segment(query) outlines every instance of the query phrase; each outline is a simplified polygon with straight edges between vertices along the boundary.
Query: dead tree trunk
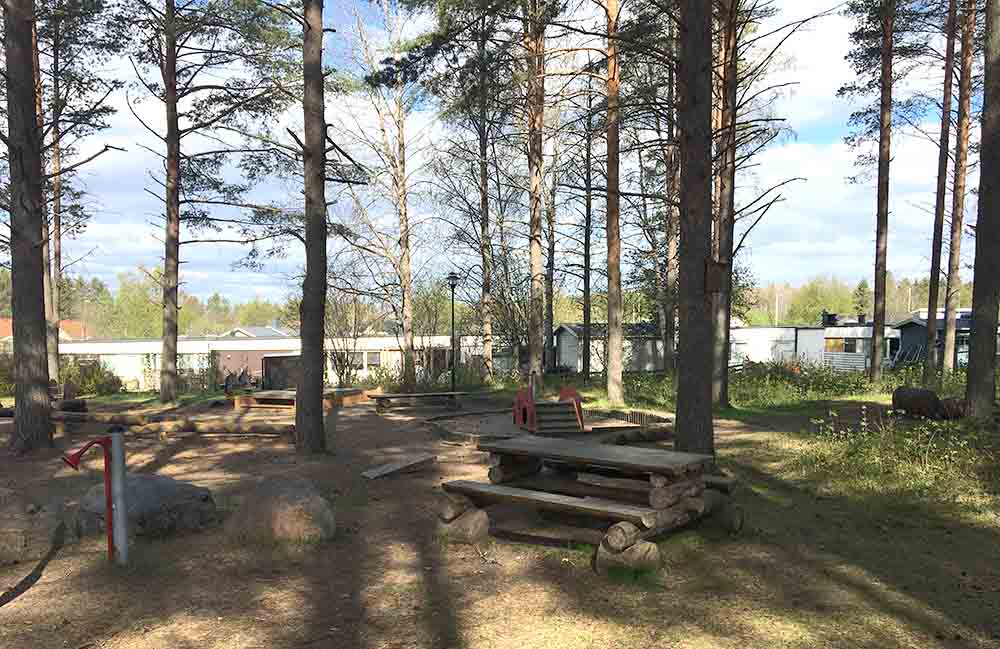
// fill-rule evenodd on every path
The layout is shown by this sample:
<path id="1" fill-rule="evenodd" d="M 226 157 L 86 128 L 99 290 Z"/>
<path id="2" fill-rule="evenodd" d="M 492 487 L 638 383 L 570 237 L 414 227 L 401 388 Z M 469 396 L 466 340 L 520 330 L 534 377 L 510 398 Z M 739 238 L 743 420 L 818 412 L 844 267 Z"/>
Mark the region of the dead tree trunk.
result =
<path id="1" fill-rule="evenodd" d="M 926 347 L 923 371 L 923 385 L 931 390 L 937 383 L 938 360 L 937 355 L 937 317 L 944 218 L 947 189 L 947 178 L 950 142 L 953 67 L 954 63 L 957 0 L 949 0 L 946 27 L 946 48 L 944 64 L 944 77 L 942 99 L 942 113 L 935 202 L 935 213 L 929 283 Z"/>
<path id="2" fill-rule="evenodd" d="M 587 108 L 584 159 L 584 195 L 583 272 L 583 307 L 582 370 L 585 380 L 589 382 L 591 371 L 591 355 L 592 351 L 591 338 L 592 309 L 591 272 L 591 257 L 593 214 L 592 186 L 593 142 L 593 95 L 588 91 L 587 96 Z"/>
<path id="3" fill-rule="evenodd" d="M 15 412 L 14 431 L 8 444 L 15 453 L 22 453 L 51 443 L 51 424 L 49 419 L 48 371 L 46 349 L 46 321 L 43 277 L 44 273 L 42 250 L 45 225 L 42 192 L 43 181 L 40 132 L 36 118 L 32 34 L 32 24 L 35 9 L 33 0 L 8 0 L 4 10 L 4 28 L 6 57 L 7 137 L 10 191 L 10 236 L 15 394 Z"/>
<path id="4" fill-rule="evenodd" d="M 60 52 L 60 22 L 58 17 L 54 17 L 52 55 L 52 135 L 52 202 L 51 245 L 52 253 L 50 277 L 51 306 L 56 327 L 53 347 L 56 360 L 56 375 L 58 378 L 59 337 L 58 332 L 61 314 L 62 249 L 61 245 L 62 231 L 62 151 L 61 140 L 62 98 L 61 78 L 62 74 Z"/>
<path id="5" fill-rule="evenodd" d="M 962 233 L 964 221 L 964 207 L 967 179 L 969 136 L 970 131 L 974 41 L 975 36 L 976 0 L 965 0 L 962 12 L 962 45 L 959 82 L 958 116 L 953 184 L 948 272 L 946 282 L 944 339 L 941 364 L 944 372 L 954 370 L 956 355 L 956 321 L 960 298 L 961 280 L 960 274 Z"/>
<path id="6" fill-rule="evenodd" d="M 678 147 L 674 144 L 676 135 L 675 68 L 671 64 L 667 72 L 667 138 L 669 145 L 664 148 L 665 167 L 667 176 L 667 196 L 669 200 L 663 211 L 664 217 L 663 227 L 666 247 L 664 264 L 663 295 L 664 326 L 662 332 L 664 355 L 664 369 L 671 372 L 676 369 L 676 352 L 675 348 L 676 328 L 676 305 L 674 287 L 677 274 L 678 234 L 678 221 L 679 215 L 675 205 L 679 195 L 679 180 Z M 676 52 L 675 35 L 673 21 L 669 21 L 668 28 L 671 52 Z"/>
<path id="7" fill-rule="evenodd" d="M 163 305 L 162 350 L 160 361 L 160 401 L 166 403 L 175 401 L 178 395 L 177 374 L 177 350 L 179 303 L 180 207 L 180 135 L 178 109 L 177 70 L 177 38 L 174 0 L 166 0 L 164 19 L 164 47 L 161 73 L 164 86 L 164 100 L 166 111 L 166 153 L 164 268 L 162 278 Z"/>
<path id="8" fill-rule="evenodd" d="M 712 194 L 712 5 L 698 0 L 681 0 L 680 5 L 679 108 L 678 117 L 681 157 L 680 220 L 681 251 L 679 269 L 679 370 L 676 427 L 676 448 L 681 451 L 715 453 L 711 404 L 711 365 L 705 360 L 711 358 L 713 337 L 710 297 L 706 289 L 706 270 L 711 258 Z"/>
<path id="9" fill-rule="evenodd" d="M 558 180 L 558 159 L 559 153 L 558 142 L 555 142 L 553 150 L 551 184 L 549 190 L 549 198 L 546 211 L 547 254 L 545 278 L 545 366 L 547 371 L 554 369 L 556 362 L 554 328 L 554 304 L 555 292 L 554 283 L 555 275 L 556 235 L 556 204 Z"/>
<path id="10" fill-rule="evenodd" d="M 486 46 L 487 33 L 486 28 L 486 19 L 484 15 L 481 22 L 478 43 L 479 69 L 479 118 L 478 131 L 479 157 L 480 225 L 480 247 L 482 270 L 481 312 L 482 324 L 483 350 L 483 370 L 487 379 L 493 378 L 492 256 L 490 238 L 489 189 L 487 158 L 488 138 L 488 83 L 489 79 Z"/>
<path id="11" fill-rule="evenodd" d="M 542 262 L 543 142 L 544 108 L 545 90 L 544 72 L 545 29 L 543 0 L 530 0 L 526 25 L 525 41 L 528 58 L 527 107 L 529 190 L 529 269 L 531 277 L 530 286 L 529 323 L 528 339 L 530 360 L 530 372 L 540 377 L 543 369 L 544 274 Z"/>
<path id="12" fill-rule="evenodd" d="M 873 328 L 871 341 L 869 377 L 873 382 L 881 379 L 885 321 L 889 184 L 891 150 L 893 63 L 893 38 L 895 11 L 895 0 L 883 0 L 881 10 L 881 67 L 880 84 L 881 88 L 878 159 L 876 244 L 875 259 L 874 308 Z"/>
<path id="13" fill-rule="evenodd" d="M 714 296 L 713 305 L 714 342 L 713 349 L 713 403 L 722 407 L 729 406 L 728 381 L 732 282 L 735 215 L 737 73 L 737 41 L 739 0 L 723 0 L 719 8 L 723 25 L 720 53 L 723 67 L 721 86 L 721 122 L 719 186 L 718 206 L 717 259 L 723 275 L 719 292 Z"/>
<path id="14" fill-rule="evenodd" d="M 411 392 L 416 386 L 416 371 L 414 337 L 413 290 L 408 194 L 409 180 L 407 176 L 405 128 L 406 114 L 403 97 L 397 94 L 394 110 L 394 118 L 397 135 L 393 181 L 397 195 L 397 212 L 400 234 L 400 251 L 399 270 L 402 298 L 403 362 L 403 388 Z"/>
<path id="15" fill-rule="evenodd" d="M 606 84 L 607 104 L 607 198 L 606 221 L 608 293 L 608 312 L 606 357 L 607 395 L 609 403 L 613 406 L 625 405 L 622 378 L 624 344 L 621 275 L 620 197 L 619 192 L 619 133 L 620 127 L 619 102 L 620 74 L 618 52 L 618 34 L 619 0 L 606 0 L 605 7 L 607 14 L 607 49 L 608 67 Z"/>
<path id="16" fill-rule="evenodd" d="M 325 148 L 324 79 L 322 63 L 323 45 L 323 0 L 305 0 L 304 7 L 303 75 L 304 79 L 303 110 L 304 140 L 303 155 L 304 171 L 306 272 L 303 284 L 303 294 L 300 306 L 301 376 L 296 393 L 296 448 L 301 453 L 321 453 L 327 449 L 323 418 L 324 354 L 324 322 L 327 287 L 327 234 L 325 180 Z"/>
<path id="17" fill-rule="evenodd" d="M 1000 257 L 997 253 L 1000 248 L 1000 132 L 1000 1 L 988 0 L 986 12 L 986 27 L 984 95 L 981 127 L 982 137 L 978 216 L 976 231 L 976 251 L 973 290 L 973 317 L 969 346 L 969 356 L 966 398 L 969 417 L 984 419 L 992 416 L 996 397 L 996 367 L 998 312 L 1000 308 Z"/>

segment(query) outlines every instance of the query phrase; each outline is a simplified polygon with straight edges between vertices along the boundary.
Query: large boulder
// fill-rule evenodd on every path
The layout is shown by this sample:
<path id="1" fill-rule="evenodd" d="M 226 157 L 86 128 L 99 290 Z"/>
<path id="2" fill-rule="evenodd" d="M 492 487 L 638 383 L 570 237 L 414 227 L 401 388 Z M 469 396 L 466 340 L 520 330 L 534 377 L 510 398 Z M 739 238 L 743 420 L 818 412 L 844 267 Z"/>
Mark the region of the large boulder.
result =
<path id="1" fill-rule="evenodd" d="M 74 542 L 77 538 L 72 527 L 65 524 L 64 511 L 60 504 L 38 506 L 10 489 L 0 488 L 0 565 L 17 562 L 41 559 L 64 544 Z"/>
<path id="2" fill-rule="evenodd" d="M 927 389 L 901 386 L 894 391 L 892 397 L 892 406 L 894 410 L 903 412 L 912 417 L 921 417 L 931 419 L 939 419 L 944 418 L 945 410 L 936 392 Z"/>
<path id="3" fill-rule="evenodd" d="M 209 489 L 161 475 L 128 474 L 125 483 L 129 528 L 129 534 L 158 537 L 178 531 L 201 529 L 216 519 L 216 505 Z M 105 503 L 105 486 L 101 483 L 89 489 L 81 501 L 78 518 L 79 532 L 83 534 L 95 534 L 104 531 Z"/>
<path id="4" fill-rule="evenodd" d="M 335 517 L 332 505 L 308 480 L 294 476 L 275 476 L 263 479 L 227 521 L 226 528 L 230 535 L 238 540 L 265 543 L 311 543 L 330 539 L 335 531 Z"/>

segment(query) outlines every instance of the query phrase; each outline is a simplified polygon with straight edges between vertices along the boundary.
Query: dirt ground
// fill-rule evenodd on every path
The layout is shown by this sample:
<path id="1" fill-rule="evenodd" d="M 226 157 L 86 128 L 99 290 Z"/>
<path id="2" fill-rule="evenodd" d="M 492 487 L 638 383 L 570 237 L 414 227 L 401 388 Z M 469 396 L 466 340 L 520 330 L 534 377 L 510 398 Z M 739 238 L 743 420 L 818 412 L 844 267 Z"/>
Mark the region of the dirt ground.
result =
<path id="1" fill-rule="evenodd" d="M 101 538 L 63 548 L 47 565 L 21 564 L 0 568 L 0 597 L 33 572 L 38 582 L 0 609 L 0 647 L 21 648 L 401 648 L 627 648 L 1000 647 L 1000 524 L 978 525 L 928 509 L 907 517 L 860 499 L 818 495 L 784 471 L 787 449 L 779 427 L 717 422 L 721 463 L 746 483 L 738 498 L 748 513 L 749 529 L 734 537 L 708 523 L 673 535 L 660 544 L 667 563 L 662 572 L 633 579 L 600 577 L 591 572 L 588 547 L 558 548 L 499 541 L 476 547 L 444 541 L 435 531 L 441 481 L 485 476 L 484 456 L 467 446 L 444 444 L 423 421 L 428 412 L 377 414 L 370 407 L 343 410 L 330 457 L 303 460 L 283 439 L 193 436 L 128 440 L 130 471 L 166 474 L 211 488 L 223 513 L 233 510 L 258 478 L 275 473 L 309 477 L 335 503 L 338 531 L 333 542 L 297 549 L 235 545 L 218 527 L 166 540 L 139 540 L 132 550 L 134 563 L 123 571 L 107 564 Z M 61 464 L 59 448 L 23 460 L 0 454 L 0 485 L 28 491 L 38 501 L 76 498 L 100 479 L 100 455 L 94 452 L 79 475 Z M 436 452 L 439 463 L 418 472 L 368 481 L 359 476 L 362 470 L 416 451 Z M 61 442 L 72 448 L 79 438 Z"/>

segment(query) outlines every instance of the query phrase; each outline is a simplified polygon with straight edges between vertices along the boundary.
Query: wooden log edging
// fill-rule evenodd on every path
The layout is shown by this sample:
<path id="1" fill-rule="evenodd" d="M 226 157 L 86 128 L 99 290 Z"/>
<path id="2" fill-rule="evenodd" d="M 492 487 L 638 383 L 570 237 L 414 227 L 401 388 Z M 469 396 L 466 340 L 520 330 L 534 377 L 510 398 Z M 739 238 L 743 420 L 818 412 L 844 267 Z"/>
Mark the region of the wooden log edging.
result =
<path id="1" fill-rule="evenodd" d="M 124 426 L 127 433 L 138 434 L 165 434 L 183 432 L 189 432 L 201 434 L 223 433 L 230 434 L 246 434 L 270 436 L 294 436 L 295 427 L 293 423 L 283 424 L 261 421 L 247 421 L 245 417 L 236 415 L 223 417 L 205 418 L 178 417 L 163 414 L 149 415 L 142 415 L 115 413 L 85 413 L 53 411 L 50 416 L 53 422 L 64 425 L 68 423 L 117 425 Z"/>

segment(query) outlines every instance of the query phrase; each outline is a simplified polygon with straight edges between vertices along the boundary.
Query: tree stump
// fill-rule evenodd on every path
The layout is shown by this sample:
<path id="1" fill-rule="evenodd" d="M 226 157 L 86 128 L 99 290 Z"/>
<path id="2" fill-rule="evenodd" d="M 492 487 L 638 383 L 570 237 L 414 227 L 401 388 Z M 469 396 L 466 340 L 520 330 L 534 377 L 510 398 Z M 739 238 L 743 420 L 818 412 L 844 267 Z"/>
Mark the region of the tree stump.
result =
<path id="1" fill-rule="evenodd" d="M 896 389 L 892 396 L 892 406 L 894 410 L 906 412 L 909 416 L 939 419 L 945 417 L 945 408 L 935 392 L 927 389 L 908 387 L 903 386 Z"/>
<path id="2" fill-rule="evenodd" d="M 449 522 L 439 522 L 439 533 L 450 541 L 454 541 L 475 544 L 485 541 L 489 534 L 489 516 L 483 509 L 469 509 Z"/>

